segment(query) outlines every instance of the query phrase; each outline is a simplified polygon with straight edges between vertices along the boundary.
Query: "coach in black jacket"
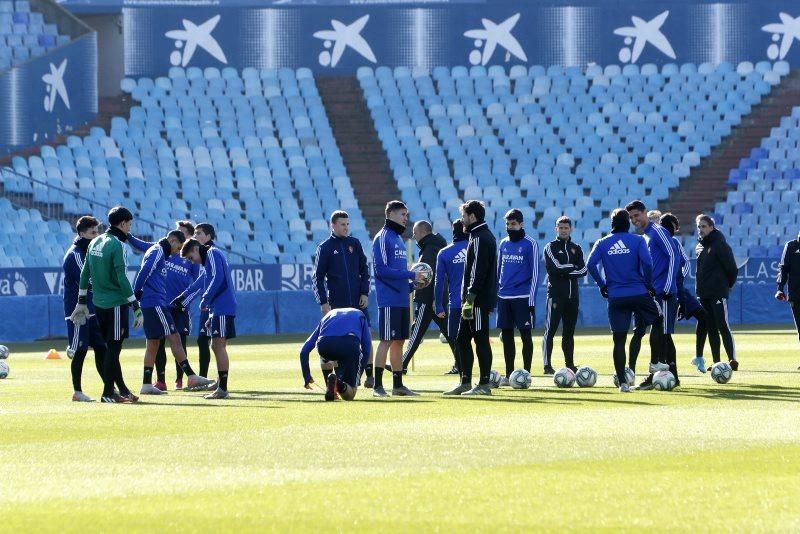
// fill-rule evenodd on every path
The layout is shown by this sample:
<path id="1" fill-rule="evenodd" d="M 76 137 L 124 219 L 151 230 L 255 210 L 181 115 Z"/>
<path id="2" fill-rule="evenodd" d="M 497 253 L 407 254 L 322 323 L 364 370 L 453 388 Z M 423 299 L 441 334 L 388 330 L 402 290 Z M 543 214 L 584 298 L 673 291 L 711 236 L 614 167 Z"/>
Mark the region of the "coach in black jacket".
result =
<path id="1" fill-rule="evenodd" d="M 318 246 L 312 277 L 314 296 L 320 306 L 323 317 L 332 309 L 343 308 L 357 308 L 367 313 L 370 282 L 367 260 L 359 241 L 349 235 L 349 215 L 343 211 L 336 211 L 331 216 L 331 236 Z"/>
<path id="2" fill-rule="evenodd" d="M 544 374 L 554 374 L 552 363 L 553 339 L 563 317 L 562 348 L 565 360 L 565 366 L 577 372 L 574 360 L 574 333 L 579 311 L 579 302 L 578 279 L 587 275 L 582 248 L 570 238 L 573 229 L 571 219 L 565 215 L 557 219 L 556 226 L 557 238 L 545 245 L 543 255 L 548 276 L 547 301 L 547 313 L 542 348 Z"/>
<path id="3" fill-rule="evenodd" d="M 495 308 L 497 296 L 497 241 L 485 222 L 485 208 L 482 202 L 471 199 L 460 207 L 462 223 L 469 233 L 469 238 L 462 287 L 462 316 L 457 337 L 457 354 L 460 361 L 461 383 L 455 388 L 444 395 L 492 395 L 489 383 L 492 361 L 492 353 L 489 336 L 489 313 Z M 479 383 L 473 389 L 471 386 L 474 355 L 471 342 L 474 338 L 480 373 Z"/>
<path id="4" fill-rule="evenodd" d="M 785 244 L 781 258 L 777 280 L 777 291 L 775 298 L 782 301 L 788 301 L 790 305 L 797 330 L 800 338 L 800 234 L 798 238 L 790 241 Z M 788 282 L 788 295 L 784 291 Z"/>
<path id="5" fill-rule="evenodd" d="M 714 363 L 720 362 L 720 335 L 731 366 L 733 370 L 738 370 L 738 362 L 736 358 L 735 346 L 728 319 L 728 297 L 731 289 L 737 280 L 738 270 L 732 250 L 720 231 L 716 229 L 714 220 L 707 215 L 701 214 L 696 218 L 699 240 L 696 250 L 697 260 L 696 293 L 707 315 L 708 337 Z"/>
<path id="6" fill-rule="evenodd" d="M 415 312 L 415 321 L 410 334 L 409 343 L 403 355 L 403 370 L 406 371 L 423 338 L 432 320 L 436 323 L 442 333 L 447 331 L 447 321 L 438 317 L 435 313 L 434 304 L 434 290 L 436 259 L 439 251 L 447 245 L 445 238 L 439 234 L 434 234 L 432 226 L 430 222 L 424 220 L 414 223 L 412 236 L 417 243 L 420 249 L 419 261 L 430 266 L 434 276 L 429 285 L 424 288 L 415 290 L 414 294 Z M 451 350 L 455 356 L 454 340 L 450 345 Z"/>

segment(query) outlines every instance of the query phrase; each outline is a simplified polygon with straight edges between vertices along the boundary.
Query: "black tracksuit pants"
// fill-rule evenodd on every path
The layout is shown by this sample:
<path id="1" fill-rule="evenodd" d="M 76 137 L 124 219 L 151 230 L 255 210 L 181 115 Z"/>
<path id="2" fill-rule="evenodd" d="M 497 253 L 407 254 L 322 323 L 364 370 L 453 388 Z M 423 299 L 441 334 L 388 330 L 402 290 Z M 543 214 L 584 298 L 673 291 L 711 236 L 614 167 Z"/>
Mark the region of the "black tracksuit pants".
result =
<path id="1" fill-rule="evenodd" d="M 543 364 L 544 368 L 552 367 L 552 356 L 554 337 L 563 318 L 563 325 L 561 341 L 562 350 L 564 355 L 566 367 L 574 367 L 574 336 L 579 310 L 579 302 L 577 298 L 547 298 L 547 311 L 544 334 L 542 342 L 542 350 Z"/>
<path id="2" fill-rule="evenodd" d="M 446 337 L 455 361 L 457 361 L 456 354 L 455 333 L 449 333 L 448 330 L 447 318 L 440 318 L 435 313 L 434 305 L 431 303 L 415 303 L 415 320 L 410 335 L 409 341 L 402 357 L 403 369 L 407 369 L 432 321 L 437 325 L 439 329 Z"/>
<path id="3" fill-rule="evenodd" d="M 711 350 L 714 363 L 720 362 L 720 338 L 727 354 L 729 360 L 736 360 L 735 344 L 730 327 L 728 317 L 728 298 L 701 298 L 700 301 L 706 313 L 706 323 L 708 339 Z"/>

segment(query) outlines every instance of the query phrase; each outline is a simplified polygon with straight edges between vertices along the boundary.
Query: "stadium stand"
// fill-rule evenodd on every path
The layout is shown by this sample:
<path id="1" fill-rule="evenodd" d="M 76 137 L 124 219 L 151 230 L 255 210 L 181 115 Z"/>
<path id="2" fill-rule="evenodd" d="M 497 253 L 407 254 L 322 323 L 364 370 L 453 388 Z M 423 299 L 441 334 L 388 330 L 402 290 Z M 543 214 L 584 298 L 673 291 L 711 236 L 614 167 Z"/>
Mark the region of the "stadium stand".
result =
<path id="1" fill-rule="evenodd" d="M 351 232 L 369 248 L 366 228 L 310 71 L 285 69 L 243 70 L 207 68 L 172 68 L 167 77 L 122 80 L 121 88 L 140 104 L 131 108 L 129 119 L 114 117 L 108 134 L 101 128 L 92 128 L 88 137 L 69 137 L 66 145 L 42 148 L 41 157 L 13 158 L 13 171 L 64 189 L 47 188 L 20 176 L 6 176 L 6 191 L 30 193 L 35 201 L 63 204 L 72 216 L 93 211 L 88 203 L 69 199 L 69 192 L 90 192 L 93 199 L 104 205 L 128 204 L 140 219 L 164 222 L 177 219 L 209 220 L 217 227 L 219 244 L 251 259 L 265 263 L 311 263 L 316 244 L 329 234 L 326 216 L 336 209 L 346 209 L 351 217 Z"/>
<path id="2" fill-rule="evenodd" d="M 795 107 L 790 115 L 781 119 L 780 126 L 773 128 L 771 134 L 763 140 L 760 147 L 753 148 L 749 156 L 741 160 L 738 168 L 730 170 L 728 184 L 734 188 L 723 202 L 718 203 L 715 208 L 717 217 L 725 226 L 729 235 L 728 240 L 740 256 L 780 258 L 784 242 L 796 238 L 800 215 L 796 208 L 800 191 L 800 159 L 796 153 L 800 138 L 800 107 Z"/>
<path id="3" fill-rule="evenodd" d="M 4 224 L 0 226 L 0 268 L 19 267 L 44 267 L 57 265 L 61 263 L 66 246 L 74 237 L 74 231 L 66 221 L 44 220 L 39 210 L 18 209 L 6 198 L 0 198 L 0 209 L 4 216 Z"/>
<path id="4" fill-rule="evenodd" d="M 789 70 L 786 63 L 739 64 L 666 64 L 660 70 L 653 64 L 580 68 L 512 66 L 508 72 L 501 66 L 438 68 L 359 68 L 357 75 L 402 195 L 412 213 L 428 216 L 438 231 L 446 230 L 458 204 L 467 197 L 487 200 L 487 218 L 496 235 L 504 234 L 503 215 L 508 208 L 522 206 L 531 233 L 540 240 L 551 233 L 555 217 L 568 212 L 577 220 L 575 240 L 592 243 L 603 234 L 601 218 L 625 200 L 640 198 L 654 208 L 719 143 Z"/>
<path id="5" fill-rule="evenodd" d="M 30 3 L 26 0 L 18 0 L 14 1 L 2 0 L 0 4 L 0 69 L 6 69 L 34 57 L 42 56 L 50 50 L 69 42 L 69 36 L 59 34 L 57 24 L 47 24 L 42 13 L 32 11 Z"/>

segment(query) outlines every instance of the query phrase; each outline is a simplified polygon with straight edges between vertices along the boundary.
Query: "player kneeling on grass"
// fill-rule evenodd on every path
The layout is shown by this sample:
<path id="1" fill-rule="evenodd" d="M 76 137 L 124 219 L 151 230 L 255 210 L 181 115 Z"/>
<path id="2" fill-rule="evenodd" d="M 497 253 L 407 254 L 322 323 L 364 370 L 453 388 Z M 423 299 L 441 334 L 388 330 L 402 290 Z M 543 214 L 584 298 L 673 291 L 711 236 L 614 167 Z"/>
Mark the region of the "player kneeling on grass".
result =
<path id="1" fill-rule="evenodd" d="M 205 278 L 200 278 L 182 294 L 173 301 L 172 305 L 181 311 L 188 305 L 187 296 L 195 294 L 198 285 L 204 284 L 206 288 L 201 297 L 200 308 L 209 310 L 209 318 L 205 325 L 206 331 L 210 333 L 219 376 L 216 390 L 203 398 L 210 399 L 225 399 L 229 397 L 227 382 L 229 367 L 229 358 L 227 350 L 227 340 L 235 338 L 235 318 L 237 306 L 230 267 L 223 252 L 215 246 L 202 245 L 196 239 L 189 239 L 182 245 L 181 256 L 196 264 L 202 265 L 205 270 Z M 197 388 L 188 387 L 190 391 Z"/>
<path id="2" fill-rule="evenodd" d="M 165 264 L 166 259 L 180 250 L 186 237 L 179 229 L 169 232 L 167 237 L 150 247 L 144 255 L 141 268 L 136 277 L 134 284 L 134 294 L 140 302 L 144 320 L 144 329 L 147 340 L 144 361 L 143 383 L 140 393 L 154 395 L 166 394 L 166 392 L 152 385 L 153 369 L 161 338 L 167 338 L 174 357 L 188 378 L 188 387 L 193 388 L 210 385 L 213 381 L 196 375 L 189 364 L 167 301 L 166 284 L 167 270 Z"/>
<path id="3" fill-rule="evenodd" d="M 325 315 L 302 347 L 300 354 L 300 360 L 305 389 L 310 389 L 314 381 L 311 375 L 309 365 L 309 354 L 315 347 L 320 357 L 324 372 L 332 368 L 332 363 L 336 362 L 337 372 L 330 372 L 326 377 L 326 386 L 325 401 L 332 401 L 339 397 L 345 400 L 353 400 L 356 394 L 359 374 L 362 367 L 369 361 L 371 354 L 371 339 L 368 322 L 364 314 L 360 310 L 353 308 L 341 308 L 332 310 Z"/>

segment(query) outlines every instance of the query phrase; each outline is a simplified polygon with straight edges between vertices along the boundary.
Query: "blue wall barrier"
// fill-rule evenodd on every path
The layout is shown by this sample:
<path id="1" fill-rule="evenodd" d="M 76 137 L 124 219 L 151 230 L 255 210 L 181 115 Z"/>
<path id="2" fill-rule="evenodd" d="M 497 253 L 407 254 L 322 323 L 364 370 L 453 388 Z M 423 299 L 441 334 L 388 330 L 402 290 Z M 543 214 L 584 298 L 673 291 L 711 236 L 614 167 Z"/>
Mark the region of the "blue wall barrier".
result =
<path id="1" fill-rule="evenodd" d="M 312 291 L 265 291 L 238 294 L 239 310 L 236 320 L 237 335 L 265 335 L 295 333 L 311 333 L 320 317 L 319 308 L 314 301 Z M 67 337 L 62 298 L 55 294 L 23 297 L 8 297 L 1 300 L 0 313 L 0 343 L 33 341 L 38 339 Z M 732 291 L 729 303 L 729 319 L 733 325 L 768 323 L 783 326 L 792 325 L 792 317 L 788 304 L 774 300 L 774 286 L 770 284 L 737 284 Z M 606 301 L 600 296 L 596 287 L 582 287 L 578 327 L 608 327 Z M 546 294 L 540 291 L 537 300 L 537 327 L 541 330 L 544 320 Z M 377 327 L 377 310 L 373 294 L 369 311 L 373 327 Z M 193 323 L 192 335 L 196 335 L 199 322 L 199 312 L 196 304 L 192 311 Z M 142 337 L 142 330 L 131 330 L 132 337 Z"/>
<path id="2" fill-rule="evenodd" d="M 97 91 L 97 46 L 96 33 L 86 33 L 67 45 L 62 46 L 43 56 L 33 59 L 0 73 L 0 115 L 3 119 L 0 123 L 0 152 L 6 153 L 37 144 L 41 144 L 53 137 L 67 134 L 75 128 L 94 119 L 97 113 L 98 100 Z"/>
<path id="3" fill-rule="evenodd" d="M 325 1 L 322 5 L 276 5 L 262 1 L 234 0 L 195 5 L 189 10 L 179 2 L 136 2 L 123 3 L 126 75 L 161 77 L 173 66 L 256 68 L 309 67 L 318 73 L 353 72 L 361 66 L 515 65 L 567 65 L 690 62 L 788 61 L 794 65 L 800 64 L 800 46 L 795 46 L 794 19 L 800 15 L 800 6 L 789 0 L 746 1 L 710 3 L 680 0 L 628 2 L 600 0 L 590 2 L 493 0 L 472 2 L 410 3 L 365 2 L 350 6 Z M 102 6 L 102 0 L 70 0 L 65 4 L 72 7 Z"/>
<path id="4" fill-rule="evenodd" d="M 231 267 L 234 286 L 237 295 L 250 292 L 279 291 L 299 291 L 312 289 L 313 264 L 264 265 L 234 264 Z M 63 272 L 59 266 L 47 268 L 0 268 L 0 297 L 44 295 L 60 295 L 63 291 Z M 771 258 L 747 258 L 736 260 L 740 266 L 739 275 L 739 283 L 764 283 L 773 284 L 777 277 L 779 260 Z M 694 287 L 694 259 L 692 264 L 687 283 L 688 287 Z M 128 268 L 128 279 L 133 282 L 138 268 Z M 584 285 L 594 287 L 594 282 L 587 277 L 581 280 Z M 542 275 L 541 286 L 546 286 L 547 278 Z"/>

